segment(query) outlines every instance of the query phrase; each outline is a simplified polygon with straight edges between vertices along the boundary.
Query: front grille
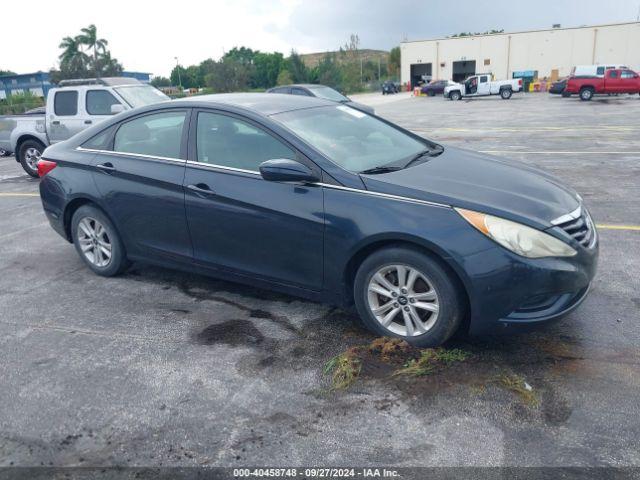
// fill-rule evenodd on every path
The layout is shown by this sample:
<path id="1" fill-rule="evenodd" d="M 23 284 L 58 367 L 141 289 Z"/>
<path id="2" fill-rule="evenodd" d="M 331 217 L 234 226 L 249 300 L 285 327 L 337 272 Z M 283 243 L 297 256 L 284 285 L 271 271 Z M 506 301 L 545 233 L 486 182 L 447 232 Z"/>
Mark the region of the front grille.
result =
<path id="1" fill-rule="evenodd" d="M 588 213 L 583 209 L 579 217 L 556 225 L 561 228 L 584 247 L 590 247 L 595 235 L 594 227 Z"/>

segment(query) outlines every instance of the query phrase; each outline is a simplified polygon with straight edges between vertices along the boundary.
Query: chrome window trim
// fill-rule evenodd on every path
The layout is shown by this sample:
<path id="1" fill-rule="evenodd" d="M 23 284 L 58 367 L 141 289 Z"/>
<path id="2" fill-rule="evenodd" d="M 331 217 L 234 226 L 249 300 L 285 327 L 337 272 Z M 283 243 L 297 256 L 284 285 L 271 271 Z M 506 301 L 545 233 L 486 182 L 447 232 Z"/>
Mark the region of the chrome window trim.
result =
<path id="1" fill-rule="evenodd" d="M 219 170 L 249 174 L 261 177 L 260 172 L 221 165 L 200 162 L 189 160 L 185 160 L 149 155 L 110 151 L 97 149 L 88 149 L 78 146 L 75 150 L 90 153 L 98 153 L 117 156 L 132 156 L 145 159 L 154 160 L 170 161 L 206 169 Z M 406 202 L 443 208 L 452 208 L 451 205 L 443 204 L 407 197 L 360 189 L 318 182 L 310 182 L 307 184 L 320 187 L 374 196 L 391 200 Z"/>
<path id="2" fill-rule="evenodd" d="M 181 164 L 185 164 L 187 160 L 168 157 L 157 156 L 142 154 L 135 153 L 119 152 L 97 149 L 89 149 L 78 146 L 75 150 L 79 151 L 91 153 L 97 153 L 121 157 L 133 157 L 152 160 L 158 160 L 176 162 Z"/>
<path id="3" fill-rule="evenodd" d="M 565 214 L 555 219 L 551 220 L 550 224 L 554 225 L 558 225 L 569 221 L 578 219 L 581 215 L 582 207 L 582 205 L 579 205 L 575 210 L 567 214 Z"/>
<path id="4" fill-rule="evenodd" d="M 219 169 L 224 170 L 261 176 L 260 172 L 251 170 L 243 169 L 216 164 L 187 160 L 186 162 L 188 165 L 205 168 L 206 169 L 212 169 L 216 170 Z"/>

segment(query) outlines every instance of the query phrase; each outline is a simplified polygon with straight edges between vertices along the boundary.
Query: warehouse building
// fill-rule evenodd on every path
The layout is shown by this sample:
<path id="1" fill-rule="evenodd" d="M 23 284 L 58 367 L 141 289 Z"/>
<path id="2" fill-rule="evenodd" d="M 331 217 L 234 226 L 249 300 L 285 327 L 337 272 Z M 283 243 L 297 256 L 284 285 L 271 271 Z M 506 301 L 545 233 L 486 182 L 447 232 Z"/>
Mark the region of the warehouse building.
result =
<path id="1" fill-rule="evenodd" d="M 573 66 L 593 64 L 622 64 L 632 68 L 639 68 L 640 61 L 640 22 L 625 23 L 567 28 L 556 28 L 541 30 L 468 36 L 403 42 L 401 46 L 401 81 L 416 86 L 423 78 L 444 79 L 460 81 L 475 73 L 492 73 L 497 79 L 520 78 L 527 80 L 547 78 L 553 80 L 568 75 Z"/>

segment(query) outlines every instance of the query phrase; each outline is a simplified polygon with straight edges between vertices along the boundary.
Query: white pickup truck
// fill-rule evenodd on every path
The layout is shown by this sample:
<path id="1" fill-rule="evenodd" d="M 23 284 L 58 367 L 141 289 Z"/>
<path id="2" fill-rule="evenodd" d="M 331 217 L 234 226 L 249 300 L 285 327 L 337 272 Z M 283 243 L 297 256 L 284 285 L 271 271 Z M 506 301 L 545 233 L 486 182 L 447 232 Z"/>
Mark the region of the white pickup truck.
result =
<path id="1" fill-rule="evenodd" d="M 0 149 L 15 153 L 16 159 L 30 176 L 37 177 L 37 163 L 42 153 L 47 146 L 67 139 L 81 131 L 120 112 L 141 106 L 168 100 L 166 95 L 150 85 L 142 83 L 133 78 L 112 77 L 110 78 L 74 80 L 61 81 L 58 88 L 51 89 L 48 94 L 44 115 L 25 114 L 21 115 L 0 116 Z"/>
<path id="2" fill-rule="evenodd" d="M 454 100 L 459 100 L 465 97 L 474 97 L 494 95 L 500 95 L 501 98 L 506 100 L 510 98 L 514 92 L 518 92 L 522 90 L 522 79 L 491 81 L 491 74 L 478 74 L 468 78 L 462 83 L 452 83 L 445 87 L 444 92 L 444 97 Z"/>

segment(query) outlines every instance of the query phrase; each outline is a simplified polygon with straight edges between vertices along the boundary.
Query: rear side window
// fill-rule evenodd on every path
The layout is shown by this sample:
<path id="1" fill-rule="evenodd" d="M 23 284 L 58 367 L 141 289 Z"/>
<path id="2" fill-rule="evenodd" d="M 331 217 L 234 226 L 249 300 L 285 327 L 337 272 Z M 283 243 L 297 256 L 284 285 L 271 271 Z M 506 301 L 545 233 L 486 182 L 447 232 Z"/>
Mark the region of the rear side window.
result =
<path id="1" fill-rule="evenodd" d="M 123 123 L 115 133 L 113 150 L 117 152 L 139 154 L 160 157 L 179 159 L 181 142 L 186 113 L 182 111 L 172 111 L 148 115 Z"/>
<path id="2" fill-rule="evenodd" d="M 294 151 L 275 137 L 249 123 L 229 116 L 214 113 L 202 112 L 198 114 L 196 134 L 197 156 L 199 162 L 236 168 L 245 170 L 258 171 L 260 163 L 272 159 L 279 159 L 283 158 L 296 159 L 296 155 Z"/>
<path id="3" fill-rule="evenodd" d="M 292 90 L 292 94 L 296 95 L 305 96 L 310 96 L 312 95 L 305 90 L 300 88 L 293 88 Z"/>
<path id="4" fill-rule="evenodd" d="M 112 115 L 111 106 L 121 104 L 108 90 L 89 90 L 86 94 L 86 111 L 91 115 Z"/>
<path id="5" fill-rule="evenodd" d="M 616 71 L 611 71 L 610 76 L 610 78 L 618 78 L 618 72 Z"/>
<path id="6" fill-rule="evenodd" d="M 92 149 L 107 150 L 112 133 L 115 129 L 115 126 L 112 126 L 107 129 L 96 135 L 90 139 L 85 142 L 82 146 L 83 148 Z"/>
<path id="7" fill-rule="evenodd" d="M 489 77 L 483 76 L 480 79 L 480 83 L 485 83 L 487 82 L 487 78 Z"/>
<path id="8" fill-rule="evenodd" d="M 60 91 L 55 93 L 54 102 L 54 112 L 56 116 L 73 116 L 77 114 L 78 95 L 78 91 Z"/>

